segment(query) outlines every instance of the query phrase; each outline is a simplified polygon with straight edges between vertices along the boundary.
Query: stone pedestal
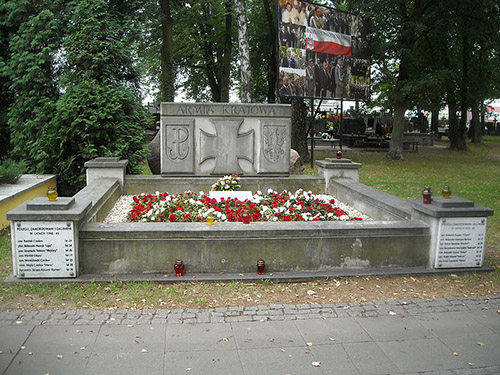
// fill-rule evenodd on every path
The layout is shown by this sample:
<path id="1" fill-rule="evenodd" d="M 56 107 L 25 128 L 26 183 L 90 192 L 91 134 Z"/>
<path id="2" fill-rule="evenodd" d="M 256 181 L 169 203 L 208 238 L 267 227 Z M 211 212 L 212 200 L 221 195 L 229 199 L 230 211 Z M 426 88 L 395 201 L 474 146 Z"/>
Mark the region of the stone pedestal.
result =
<path id="1" fill-rule="evenodd" d="M 168 176 L 188 175 L 197 176 L 216 176 L 234 173 L 247 176 L 267 175 L 280 176 L 289 174 L 291 133 L 291 107 L 287 105 L 237 104 L 167 103 L 161 103 L 160 149 L 161 161 L 161 174 Z"/>
<path id="2" fill-rule="evenodd" d="M 429 224 L 431 229 L 430 262 L 429 266 L 433 268 L 458 268 L 479 267 L 483 266 L 487 224 L 487 217 L 493 215 L 493 210 L 477 205 L 470 201 L 457 197 L 445 198 L 437 197 L 431 199 L 431 204 L 424 204 L 422 200 L 409 200 L 413 208 L 412 219 L 421 220 Z"/>
<path id="3" fill-rule="evenodd" d="M 128 160 L 122 160 L 118 157 L 99 157 L 92 160 L 85 162 L 84 165 L 87 169 L 86 174 L 87 179 L 86 180 L 87 185 L 89 185 L 96 180 L 102 178 L 116 178 L 119 182 L 123 193 L 124 182 L 126 171 L 126 167 L 128 164 Z"/>
<path id="4" fill-rule="evenodd" d="M 343 178 L 350 179 L 356 182 L 359 182 L 359 168 L 361 168 L 362 164 L 354 162 L 352 160 L 343 158 L 341 159 L 327 158 L 324 160 L 315 161 L 318 167 L 318 174 L 325 179 L 325 191 L 327 191 L 329 184 L 330 178 Z"/>
<path id="5" fill-rule="evenodd" d="M 91 204 L 81 204 L 73 198 L 59 197 L 54 201 L 50 201 L 46 198 L 40 197 L 24 203 L 8 213 L 7 217 L 11 222 L 13 269 L 14 275 L 19 278 L 70 278 L 77 277 L 79 273 L 78 256 L 79 226 Z"/>

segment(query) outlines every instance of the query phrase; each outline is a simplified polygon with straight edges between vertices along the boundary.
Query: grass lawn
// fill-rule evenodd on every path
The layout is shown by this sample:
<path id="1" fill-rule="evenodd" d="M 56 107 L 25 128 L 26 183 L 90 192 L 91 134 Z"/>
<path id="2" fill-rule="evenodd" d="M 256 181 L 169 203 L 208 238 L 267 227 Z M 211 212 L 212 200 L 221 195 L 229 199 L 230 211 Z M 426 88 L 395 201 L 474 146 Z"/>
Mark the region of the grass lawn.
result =
<path id="1" fill-rule="evenodd" d="M 358 277 L 300 283 L 275 284 L 266 282 L 260 283 L 198 283 L 166 284 L 123 282 L 80 284 L 45 283 L 29 284 L 0 284 L 0 310 L 22 308 L 26 309 L 73 308 L 93 309 L 210 307 L 236 305 L 240 306 L 277 303 L 327 303 L 416 298 L 433 298 L 455 295 L 486 295 L 500 292 L 500 137 L 485 137 L 482 145 L 469 145 L 470 150 L 466 152 L 451 151 L 444 147 L 421 147 L 417 153 L 407 153 L 405 161 L 391 161 L 386 158 L 386 153 L 345 150 L 344 156 L 362 164 L 361 182 L 402 198 L 421 198 L 422 187 L 431 186 L 435 195 L 439 194 L 444 185 L 449 185 L 454 194 L 495 210 L 495 216 L 489 218 L 488 225 L 486 264 L 495 267 L 495 271 L 490 273 L 438 276 L 400 277 L 380 278 Z M 12 270 L 9 232 L 4 231 L 0 236 L 0 279 L 5 279 Z M 335 151 L 318 151 L 314 152 L 316 158 L 333 157 Z M 305 173 L 315 173 L 312 169 Z"/>

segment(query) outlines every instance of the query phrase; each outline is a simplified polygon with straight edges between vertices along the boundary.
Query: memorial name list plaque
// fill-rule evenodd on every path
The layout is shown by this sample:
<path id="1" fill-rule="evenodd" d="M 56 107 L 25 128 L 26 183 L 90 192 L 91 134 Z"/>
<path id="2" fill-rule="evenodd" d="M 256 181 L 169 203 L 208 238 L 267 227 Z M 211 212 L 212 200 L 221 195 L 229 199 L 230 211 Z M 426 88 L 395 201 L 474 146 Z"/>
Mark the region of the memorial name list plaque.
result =
<path id="1" fill-rule="evenodd" d="M 435 268 L 451 268 L 474 267 L 481 267 L 483 263 L 487 222 L 487 218 L 481 217 L 464 217 L 460 218 L 441 218 L 439 222 L 438 233 L 438 239 L 435 263 Z"/>
<path id="2" fill-rule="evenodd" d="M 15 266 L 17 277 L 26 278 L 51 278 L 76 277 L 76 250 L 75 252 L 76 241 L 74 227 L 74 223 L 70 221 L 19 221 L 14 224 L 13 246 Z"/>

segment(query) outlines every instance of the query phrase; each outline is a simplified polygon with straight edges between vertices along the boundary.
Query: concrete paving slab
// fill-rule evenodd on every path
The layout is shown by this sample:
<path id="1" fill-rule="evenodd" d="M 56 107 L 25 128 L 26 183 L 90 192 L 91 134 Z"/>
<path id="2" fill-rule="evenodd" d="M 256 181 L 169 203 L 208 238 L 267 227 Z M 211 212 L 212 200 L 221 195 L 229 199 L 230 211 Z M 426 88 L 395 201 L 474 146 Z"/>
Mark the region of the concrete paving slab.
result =
<path id="1" fill-rule="evenodd" d="M 315 367 L 312 363 L 318 361 L 309 348 L 289 347 L 285 349 L 274 348 L 270 349 L 254 349 L 238 350 L 245 375 L 266 374 L 277 374 L 310 375 L 325 374 L 321 366 Z"/>
<path id="2" fill-rule="evenodd" d="M 360 373 L 351 360 L 348 354 L 345 350 L 342 344 L 331 344 L 319 345 L 312 345 L 310 349 L 314 357 L 318 361 L 320 361 L 322 369 L 325 374 L 344 374 L 355 375 Z"/>
<path id="3" fill-rule="evenodd" d="M 87 367 L 84 373 L 86 375 L 104 374 L 109 375 L 139 374 L 156 375 L 164 375 L 164 354 L 159 352 L 135 353 L 126 353 L 94 353 L 90 356 Z"/>
<path id="4" fill-rule="evenodd" d="M 5 354 L 16 354 L 20 349 L 23 345 L 33 330 L 34 326 L 0 326 L 0 353 Z"/>
<path id="5" fill-rule="evenodd" d="M 354 343 L 347 343 L 341 344 L 352 362 L 359 372 L 364 375 L 373 374 L 398 374 L 402 372 L 381 349 L 375 342 L 358 342 Z"/>
<path id="6" fill-rule="evenodd" d="M 15 356 L 15 354 L 12 354 L 3 352 L 3 353 L 0 354 L 0 374 L 3 374 Z"/>
<path id="7" fill-rule="evenodd" d="M 473 363 L 475 367 L 496 366 L 500 366 L 500 337 L 496 334 L 475 334 L 471 335 L 448 336 L 440 338 L 440 340 L 449 347 L 452 352 L 458 353 L 458 356 L 468 363 Z"/>
<path id="8" fill-rule="evenodd" d="M 458 335 L 480 333 L 484 334 L 494 332 L 486 326 L 478 322 L 478 321 L 474 316 L 479 312 L 459 311 L 457 312 L 429 313 L 419 315 L 417 319 L 419 322 L 436 336 L 440 336 Z"/>
<path id="9" fill-rule="evenodd" d="M 191 375 L 243 375 L 244 373 L 237 350 L 209 350 L 207 351 L 187 351 L 167 352 L 165 355 L 165 375 L 176 375 L 185 373 Z"/>
<path id="10" fill-rule="evenodd" d="M 273 348 L 306 347 L 306 342 L 296 327 L 293 321 L 268 321 L 264 322 L 247 322 L 231 323 L 236 341 L 237 349 L 262 348 Z"/>
<path id="11" fill-rule="evenodd" d="M 150 352 L 163 352 L 165 345 L 165 339 L 166 325 L 135 325 L 131 327 L 123 325 L 106 325 L 101 327 L 95 343 L 94 352 L 101 353 L 136 353 L 141 354 L 143 350 Z"/>
<path id="12" fill-rule="evenodd" d="M 432 334 L 429 330 L 422 325 L 413 317 L 389 316 L 382 316 L 375 318 L 354 318 L 360 325 L 370 336 L 373 340 L 378 341 L 403 340 L 422 339 Z"/>
<path id="13" fill-rule="evenodd" d="M 473 318 L 496 333 L 500 333 L 500 313 L 496 310 L 500 311 L 500 306 L 499 306 L 488 309 L 490 310 L 482 310 L 479 312 L 473 314 Z"/>
<path id="14" fill-rule="evenodd" d="M 80 353 L 84 355 L 92 350 L 100 327 L 78 326 L 61 326 L 41 325 L 35 327 L 24 345 L 25 347 L 24 352 L 32 352 L 36 354 L 51 354 L 58 355 Z"/>
<path id="15" fill-rule="evenodd" d="M 453 352 L 444 344 L 436 338 L 405 341 L 386 341 L 377 343 L 386 355 L 399 369 L 405 373 L 444 370 L 449 369 L 468 368 L 467 363 L 461 358 L 453 355 Z"/>
<path id="16" fill-rule="evenodd" d="M 321 344 L 332 343 L 331 339 L 336 339 L 332 342 L 357 342 L 371 341 L 371 339 L 367 333 L 354 318 L 333 318 L 331 319 L 321 319 L 299 320 L 295 321 L 295 325 L 302 335 L 306 342 L 313 342 L 313 344 Z"/>
<path id="17" fill-rule="evenodd" d="M 5 375 L 24 375 L 47 374 L 60 374 L 83 375 L 88 360 L 87 357 L 81 354 L 66 354 L 59 358 L 54 354 L 35 354 L 31 355 L 22 353 L 17 356 L 4 374 Z"/>
<path id="18" fill-rule="evenodd" d="M 226 350 L 236 350 L 236 344 L 231 325 L 229 324 L 205 323 L 207 324 L 176 324 L 168 325 L 166 332 L 166 348 L 167 352 L 174 351 L 192 351 L 203 350 L 207 351 Z"/>

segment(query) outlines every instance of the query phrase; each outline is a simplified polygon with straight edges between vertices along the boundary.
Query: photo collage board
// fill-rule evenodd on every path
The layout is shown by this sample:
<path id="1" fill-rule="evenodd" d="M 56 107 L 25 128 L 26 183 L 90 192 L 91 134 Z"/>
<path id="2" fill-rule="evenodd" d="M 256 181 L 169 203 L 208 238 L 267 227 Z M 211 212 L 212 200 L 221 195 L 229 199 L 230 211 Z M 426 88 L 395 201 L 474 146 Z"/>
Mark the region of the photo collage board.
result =
<path id="1" fill-rule="evenodd" d="M 291 0 L 278 0 L 277 4 L 278 24 L 279 71 L 278 92 L 279 97 L 295 97 L 356 100 L 366 101 L 370 100 L 370 67 L 371 63 L 370 46 L 370 20 L 359 16 L 318 5 L 307 1 Z"/>

